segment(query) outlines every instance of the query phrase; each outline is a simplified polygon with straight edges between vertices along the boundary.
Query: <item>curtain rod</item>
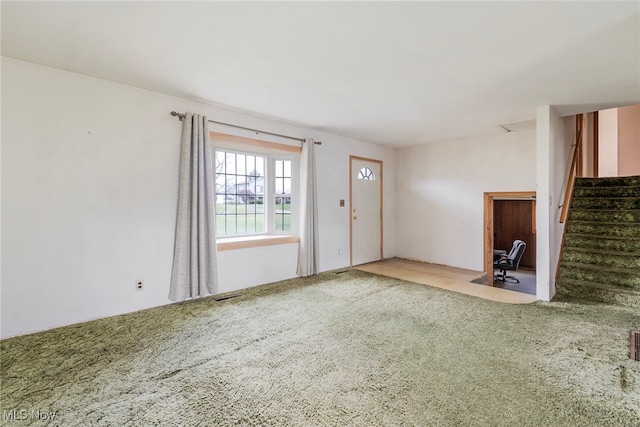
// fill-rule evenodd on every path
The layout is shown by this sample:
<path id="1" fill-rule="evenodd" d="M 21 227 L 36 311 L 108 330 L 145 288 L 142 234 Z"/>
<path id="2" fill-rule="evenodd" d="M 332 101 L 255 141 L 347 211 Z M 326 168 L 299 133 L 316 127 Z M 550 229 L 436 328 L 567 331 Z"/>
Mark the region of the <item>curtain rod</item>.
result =
<path id="1" fill-rule="evenodd" d="M 217 121 L 212 120 L 208 120 L 209 122 L 223 125 L 245 130 L 252 131 L 264 134 L 295 140 L 302 142 L 305 142 L 305 139 L 274 133 L 246 127 L 236 125 Z M 170 114 L 179 118 L 180 122 L 185 118 L 186 114 L 175 112 L 177 111 L 172 111 Z M 314 144 L 318 145 L 322 145 L 322 141 L 314 141 Z"/>

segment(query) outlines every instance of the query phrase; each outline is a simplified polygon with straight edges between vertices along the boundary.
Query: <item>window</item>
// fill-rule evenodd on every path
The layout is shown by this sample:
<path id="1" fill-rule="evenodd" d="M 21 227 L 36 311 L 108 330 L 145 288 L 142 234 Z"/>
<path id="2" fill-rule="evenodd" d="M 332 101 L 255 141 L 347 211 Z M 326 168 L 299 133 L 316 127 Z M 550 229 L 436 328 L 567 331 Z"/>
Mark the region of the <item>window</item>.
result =
<path id="1" fill-rule="evenodd" d="M 295 217 L 296 210 L 298 155 L 271 149 L 262 149 L 258 147 L 244 147 L 238 144 L 215 144 L 221 146 L 215 150 L 217 238 L 269 235 L 291 235 L 297 231 Z M 255 149 L 255 152 L 243 151 L 243 148 Z"/>
<path id="2" fill-rule="evenodd" d="M 373 171 L 369 168 L 368 167 L 364 167 L 359 171 L 358 178 L 358 179 L 365 180 L 376 180 L 375 175 Z"/>
<path id="3" fill-rule="evenodd" d="M 291 231 L 291 207 L 292 165 L 291 160 L 275 160 L 275 167 L 275 229 L 281 231 Z"/>
<path id="4" fill-rule="evenodd" d="M 218 150 L 215 156 L 216 178 L 216 208 L 217 232 L 218 236 L 261 233 L 265 232 L 264 188 L 265 170 L 265 157 L 257 155 Z"/>

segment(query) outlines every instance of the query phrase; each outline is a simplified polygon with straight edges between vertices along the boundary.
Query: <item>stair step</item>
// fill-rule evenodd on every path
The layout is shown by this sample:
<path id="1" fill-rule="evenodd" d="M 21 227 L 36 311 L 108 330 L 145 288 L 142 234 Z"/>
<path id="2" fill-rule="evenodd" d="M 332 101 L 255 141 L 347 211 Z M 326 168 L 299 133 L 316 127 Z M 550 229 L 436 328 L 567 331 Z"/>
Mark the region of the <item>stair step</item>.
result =
<path id="1" fill-rule="evenodd" d="M 565 234 L 565 247 L 586 248 L 590 248 L 597 250 L 616 252 L 640 252 L 640 237 L 604 237 L 600 236 L 596 238 L 592 235 L 588 234 L 570 233 Z"/>
<path id="2" fill-rule="evenodd" d="M 625 210 L 640 209 L 640 197 L 581 197 L 572 199 L 571 207 L 577 209 L 590 209 L 621 210 Z"/>
<path id="3" fill-rule="evenodd" d="M 630 238 L 640 237 L 640 223 L 625 223 L 611 222 L 589 221 L 577 221 L 573 220 L 567 222 L 567 233 L 589 234 L 599 238 L 604 236 L 609 237 L 632 237 Z"/>
<path id="4" fill-rule="evenodd" d="M 640 186 L 614 186 L 610 187 L 576 187 L 573 196 L 574 198 L 607 197 L 612 194 L 616 195 L 613 197 L 640 197 Z"/>
<path id="5" fill-rule="evenodd" d="M 640 227 L 640 210 L 623 210 L 617 209 L 613 210 L 605 209 L 582 209 L 572 208 L 569 215 L 569 220 L 577 220 L 599 222 L 638 222 Z"/>
<path id="6" fill-rule="evenodd" d="M 563 295 L 584 299 L 640 308 L 640 175 L 629 177 L 583 178 L 576 179 L 569 217 L 565 230 L 564 244 L 558 279 L 556 285 L 558 295 Z"/>
<path id="7" fill-rule="evenodd" d="M 563 259 L 560 268 L 560 274 L 559 278 L 564 279 L 571 279 L 618 286 L 626 288 L 632 288 L 640 290 L 640 271 L 635 269 L 608 267 L 603 267 L 595 265 L 567 261 Z"/>
<path id="8" fill-rule="evenodd" d="M 640 307 L 640 290 L 627 289 L 614 286 L 569 279 L 558 280 L 557 286 L 557 294 L 592 301 L 597 301 L 612 304 L 621 305 L 629 307 Z"/>
<path id="9" fill-rule="evenodd" d="M 565 247 L 563 254 L 563 261 L 594 265 L 604 267 L 633 269 L 637 269 L 640 277 L 640 253 L 618 252 L 614 252 L 585 248 Z"/>
<path id="10" fill-rule="evenodd" d="M 576 178 L 575 187 L 609 187 L 632 186 L 640 186 L 640 176 L 629 176 L 627 177 L 615 177 L 593 178 L 588 178 L 580 177 Z"/>

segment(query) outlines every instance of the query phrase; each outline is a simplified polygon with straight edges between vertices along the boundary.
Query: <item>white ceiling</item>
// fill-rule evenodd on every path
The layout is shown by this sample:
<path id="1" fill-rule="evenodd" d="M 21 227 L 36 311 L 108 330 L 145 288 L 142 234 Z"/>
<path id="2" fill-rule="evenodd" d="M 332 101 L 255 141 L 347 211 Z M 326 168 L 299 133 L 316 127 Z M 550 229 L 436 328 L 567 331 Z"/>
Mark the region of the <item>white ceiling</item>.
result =
<path id="1" fill-rule="evenodd" d="M 244 110 L 346 136 L 392 146 L 404 146 L 502 132 L 501 124 L 535 118 L 536 106 L 556 104 L 563 115 L 640 102 L 640 2 L 234 2 L 2 2 L 2 55 L 178 96 Z"/>

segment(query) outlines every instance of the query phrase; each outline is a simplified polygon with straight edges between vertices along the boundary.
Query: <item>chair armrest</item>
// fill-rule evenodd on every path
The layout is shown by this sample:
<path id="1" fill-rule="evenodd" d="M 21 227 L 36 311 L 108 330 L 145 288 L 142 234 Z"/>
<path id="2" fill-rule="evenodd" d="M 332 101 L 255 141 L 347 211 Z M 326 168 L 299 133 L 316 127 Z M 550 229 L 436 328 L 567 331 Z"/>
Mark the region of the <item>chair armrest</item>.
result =
<path id="1" fill-rule="evenodd" d="M 493 258 L 494 262 L 495 262 L 501 259 L 502 256 L 506 256 L 507 254 L 508 253 L 504 250 L 493 250 Z"/>

